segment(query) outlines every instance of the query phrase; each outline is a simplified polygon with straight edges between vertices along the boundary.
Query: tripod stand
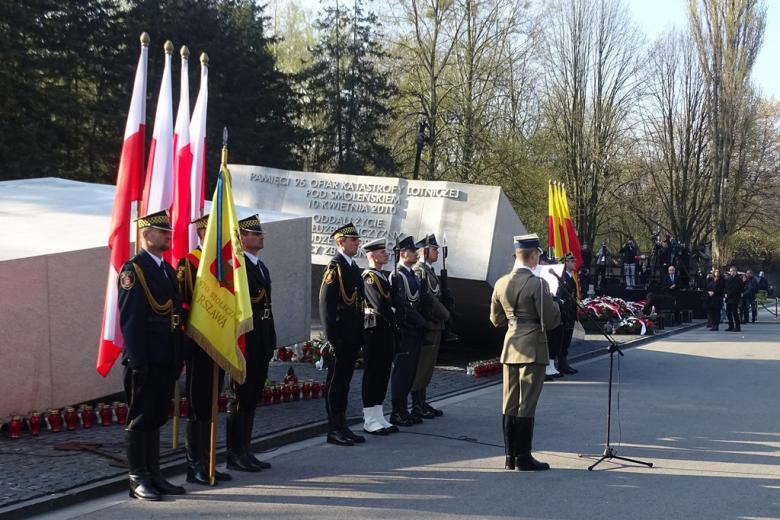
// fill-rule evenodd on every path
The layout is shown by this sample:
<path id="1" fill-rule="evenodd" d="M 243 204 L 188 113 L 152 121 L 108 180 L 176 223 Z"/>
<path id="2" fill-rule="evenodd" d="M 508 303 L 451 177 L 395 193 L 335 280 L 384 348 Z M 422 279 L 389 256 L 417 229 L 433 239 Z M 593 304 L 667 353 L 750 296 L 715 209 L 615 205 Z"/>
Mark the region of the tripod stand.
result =
<path id="1" fill-rule="evenodd" d="M 587 312 L 587 311 L 566 288 L 562 283 L 561 287 L 583 312 L 589 320 L 596 324 L 611 346 L 608 347 L 609 357 L 608 401 L 605 449 L 598 460 L 587 469 L 591 471 L 599 464 L 605 460 L 610 459 L 615 459 L 647 466 L 648 467 L 653 467 L 653 463 L 638 460 L 624 457 L 618 456 L 615 448 L 611 446 L 611 416 L 612 394 L 614 355 L 617 352 L 620 356 L 624 356 L 617 342 L 604 329 L 604 327 L 597 323 Z M 550 269 L 550 273 L 554 275 L 561 281 L 560 277 L 554 270 Z M 580 455 L 580 457 L 588 457 L 588 455 Z"/>

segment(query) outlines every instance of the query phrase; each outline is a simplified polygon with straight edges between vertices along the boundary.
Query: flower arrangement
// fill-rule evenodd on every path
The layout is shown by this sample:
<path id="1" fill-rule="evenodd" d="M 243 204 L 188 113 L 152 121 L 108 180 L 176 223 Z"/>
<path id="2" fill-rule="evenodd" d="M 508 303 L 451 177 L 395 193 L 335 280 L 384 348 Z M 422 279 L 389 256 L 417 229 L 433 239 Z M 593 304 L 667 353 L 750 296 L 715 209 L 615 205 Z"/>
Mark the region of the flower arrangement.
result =
<path id="1" fill-rule="evenodd" d="M 498 374 L 502 372 L 502 365 L 497 357 L 487 360 L 471 362 L 468 365 L 466 369 L 466 374 L 476 377 L 483 377 Z"/>
<path id="2" fill-rule="evenodd" d="M 602 323 L 609 322 L 615 334 L 627 334 L 646 335 L 653 334 L 656 328 L 655 323 L 643 315 L 643 309 L 647 300 L 631 302 L 618 298 L 603 296 L 594 298 L 589 298 L 582 301 L 582 308 L 578 308 L 578 319 L 584 325 L 589 322 L 588 317 Z"/>

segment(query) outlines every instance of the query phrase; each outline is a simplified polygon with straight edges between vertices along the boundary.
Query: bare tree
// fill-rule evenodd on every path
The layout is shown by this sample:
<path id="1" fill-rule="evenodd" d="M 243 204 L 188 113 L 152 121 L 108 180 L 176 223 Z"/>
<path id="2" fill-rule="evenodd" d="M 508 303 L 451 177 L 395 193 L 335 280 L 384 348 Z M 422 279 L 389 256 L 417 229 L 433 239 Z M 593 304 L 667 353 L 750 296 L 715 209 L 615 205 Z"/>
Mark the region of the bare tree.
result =
<path id="1" fill-rule="evenodd" d="M 713 260 L 719 264 L 727 259 L 727 244 L 729 236 L 734 230 L 729 227 L 734 221 L 732 204 L 741 198 L 735 195 L 744 184 L 742 161 L 745 149 L 738 149 L 739 134 L 749 133 L 751 106 L 746 102 L 751 94 L 749 79 L 757 55 L 762 43 L 765 24 L 766 8 L 760 0 L 689 0 L 689 17 L 690 27 L 697 47 L 700 65 L 706 78 L 712 168 L 714 181 L 712 202 L 713 222 Z"/>

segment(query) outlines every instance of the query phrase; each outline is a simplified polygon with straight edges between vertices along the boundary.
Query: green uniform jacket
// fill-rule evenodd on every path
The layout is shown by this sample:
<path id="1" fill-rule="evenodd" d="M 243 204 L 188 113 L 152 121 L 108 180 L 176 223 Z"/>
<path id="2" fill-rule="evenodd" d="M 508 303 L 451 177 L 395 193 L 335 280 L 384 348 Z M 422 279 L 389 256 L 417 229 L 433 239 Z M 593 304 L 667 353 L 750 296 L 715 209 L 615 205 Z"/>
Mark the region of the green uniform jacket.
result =
<path id="1" fill-rule="evenodd" d="M 549 360 L 546 332 L 561 324 L 561 317 L 558 305 L 554 301 L 547 282 L 533 274 L 528 268 L 517 268 L 498 280 L 494 288 L 491 303 L 491 321 L 495 327 L 508 326 L 500 361 L 505 364 L 515 364 L 528 363 L 547 364 Z"/>

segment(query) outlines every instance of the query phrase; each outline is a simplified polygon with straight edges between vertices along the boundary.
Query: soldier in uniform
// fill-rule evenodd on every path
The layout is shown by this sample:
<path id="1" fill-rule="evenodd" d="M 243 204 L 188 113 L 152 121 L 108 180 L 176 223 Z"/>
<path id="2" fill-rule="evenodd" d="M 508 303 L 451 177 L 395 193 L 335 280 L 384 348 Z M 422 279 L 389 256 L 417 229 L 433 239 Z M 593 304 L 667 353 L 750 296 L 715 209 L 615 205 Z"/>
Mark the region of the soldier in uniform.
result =
<path id="1" fill-rule="evenodd" d="M 423 317 L 427 320 L 427 328 L 422 343 L 417 369 L 411 392 L 412 398 L 412 416 L 419 418 L 430 419 L 443 415 L 442 411 L 435 408 L 426 402 L 426 390 L 431 380 L 439 349 L 442 338 L 442 334 L 450 317 L 450 313 L 444 303 L 444 296 L 439 278 L 436 274 L 432 265 L 439 259 L 439 247 L 434 234 L 430 234 L 416 244 L 418 248 L 418 260 L 412 269 L 424 290 L 424 297 L 421 308 Z"/>
<path id="2" fill-rule="evenodd" d="M 324 270 L 319 296 L 320 317 L 328 341 L 332 347 L 332 358 L 328 367 L 327 382 L 328 387 L 325 399 L 329 425 L 327 436 L 328 443 L 344 446 L 365 442 L 365 438 L 352 432 L 347 426 L 346 413 L 349 389 L 355 365 L 363 340 L 364 304 L 364 284 L 360 269 L 354 259 L 360 243 L 360 237 L 354 225 L 350 223 L 335 230 L 330 237 L 336 241 L 337 251 Z"/>
<path id="3" fill-rule="evenodd" d="M 185 494 L 184 488 L 172 484 L 163 478 L 160 471 L 159 453 L 160 449 L 160 427 L 166 422 L 175 384 L 181 369 L 181 355 L 178 351 L 181 321 L 181 305 L 176 272 L 161 256 L 171 247 L 171 226 L 167 212 L 161 211 L 137 219 L 142 251 L 124 265 L 118 278 L 119 288 L 118 298 L 121 330 L 124 338 L 122 361 L 124 367 L 124 388 L 129 406 L 125 438 L 129 473 L 130 497 L 146 500 L 160 500 L 162 494 L 176 495 Z"/>
<path id="4" fill-rule="evenodd" d="M 227 467 L 236 471 L 256 472 L 271 468 L 270 463 L 258 460 L 251 451 L 251 439 L 254 425 L 256 404 L 267 379 L 269 363 L 276 348 L 276 335 L 272 310 L 271 281 L 269 270 L 258 256 L 264 245 L 264 233 L 258 215 L 253 215 L 238 222 L 244 254 L 244 259 L 247 274 L 249 294 L 253 313 L 253 330 L 245 335 L 246 380 L 243 384 L 232 382 L 234 396 L 228 403 L 226 431 L 227 455 Z"/>
<path id="5" fill-rule="evenodd" d="M 407 235 L 398 245 L 400 260 L 391 278 L 391 284 L 393 288 L 393 298 L 400 329 L 400 338 L 399 347 L 395 355 L 391 379 L 391 389 L 392 411 L 390 422 L 397 426 L 408 426 L 421 423 L 423 418 L 412 416 L 408 410 L 408 396 L 415 378 L 423 336 L 427 326 L 427 322 L 420 312 L 424 289 L 420 284 L 412 269 L 417 260 L 417 253 L 414 239 Z"/>
<path id="6" fill-rule="evenodd" d="M 563 374 L 571 375 L 579 372 L 568 364 L 568 351 L 572 340 L 574 327 L 577 319 L 576 282 L 572 274 L 576 269 L 576 260 L 573 254 L 570 252 L 564 256 L 565 269 L 562 275 L 557 293 L 561 315 L 561 319 L 563 326 L 563 335 L 557 360 L 558 364 L 558 370 Z"/>
<path id="7" fill-rule="evenodd" d="M 364 367 L 362 391 L 364 422 L 363 428 L 366 433 L 377 435 L 386 435 L 392 432 L 398 432 L 398 428 L 385 420 L 383 409 L 383 403 L 386 393 L 393 361 L 396 320 L 392 304 L 392 291 L 390 283 L 382 269 L 389 259 L 385 237 L 368 242 L 363 247 L 370 266 L 362 272 L 366 300 L 364 326 L 364 343 L 363 347 Z"/>
<path id="8" fill-rule="evenodd" d="M 535 410 L 545 377 L 545 368 L 549 360 L 545 330 L 552 330 L 560 324 L 560 311 L 551 294 L 547 282 L 533 274 L 533 269 L 537 267 L 541 251 L 537 234 L 514 236 L 516 261 L 512 271 L 498 280 L 492 294 L 490 319 L 495 327 L 508 327 L 500 360 L 503 365 L 503 428 L 506 456 L 505 468 L 532 471 L 549 469 L 549 465 L 535 460 L 531 453 L 534 424 Z"/>
<path id="9" fill-rule="evenodd" d="M 189 337 L 185 337 L 183 341 L 186 364 L 186 394 L 189 406 L 186 433 L 187 482 L 205 485 L 210 485 L 208 470 L 208 462 L 210 450 L 210 430 L 212 403 L 212 382 L 214 361 L 200 346 Z M 185 313 L 190 309 L 197 272 L 202 251 L 199 246 L 179 261 L 178 271 L 181 283 L 183 306 Z M 208 224 L 208 215 L 205 215 L 193 222 L 201 244 Z M 215 480 L 220 481 L 232 480 L 231 475 L 215 470 Z M 219 369 L 220 390 L 225 371 Z"/>

